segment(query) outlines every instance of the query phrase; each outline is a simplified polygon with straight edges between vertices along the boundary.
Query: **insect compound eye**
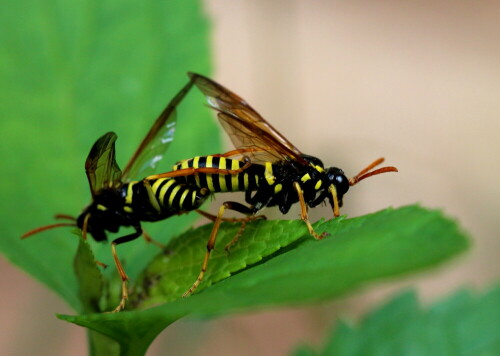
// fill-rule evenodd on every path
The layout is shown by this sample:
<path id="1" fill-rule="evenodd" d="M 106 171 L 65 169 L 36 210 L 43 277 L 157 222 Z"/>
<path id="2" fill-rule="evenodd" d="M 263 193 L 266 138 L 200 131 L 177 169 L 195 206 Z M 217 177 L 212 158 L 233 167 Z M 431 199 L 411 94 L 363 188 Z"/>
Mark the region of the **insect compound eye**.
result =
<path id="1" fill-rule="evenodd" d="M 342 170 L 338 168 L 333 167 L 328 169 L 327 173 L 329 181 L 333 184 L 334 184 L 337 190 L 337 194 L 338 194 L 340 199 L 349 189 L 349 182 L 347 178 Z"/>
<path id="2" fill-rule="evenodd" d="M 342 174 L 340 174 L 335 176 L 335 186 L 336 186 L 339 193 L 341 195 L 345 194 L 349 189 L 349 182 L 346 176 Z"/>

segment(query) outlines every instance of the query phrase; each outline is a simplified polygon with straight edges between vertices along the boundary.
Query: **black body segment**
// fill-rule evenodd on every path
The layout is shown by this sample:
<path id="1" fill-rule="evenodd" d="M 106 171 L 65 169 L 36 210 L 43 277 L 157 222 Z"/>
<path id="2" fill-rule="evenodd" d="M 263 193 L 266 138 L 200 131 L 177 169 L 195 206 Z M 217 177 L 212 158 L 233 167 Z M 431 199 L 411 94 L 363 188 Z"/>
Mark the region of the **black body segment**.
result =
<path id="1" fill-rule="evenodd" d="M 122 280 L 122 296 L 120 304 L 112 311 L 116 312 L 123 309 L 128 298 L 127 282 L 128 278 L 116 252 L 116 245 L 131 241 L 143 235 L 148 242 L 156 243 L 142 230 L 141 221 L 158 221 L 199 207 L 210 194 L 206 189 L 187 185 L 169 178 L 153 179 L 142 178 L 154 172 L 159 161 L 163 159 L 166 150 L 173 139 L 176 122 L 176 108 L 194 85 L 190 79 L 166 106 L 154 123 L 122 171 L 117 164 L 115 154 L 115 142 L 118 136 L 113 132 L 109 132 L 100 137 L 93 145 L 85 163 L 85 169 L 92 197 L 92 201 L 76 219 L 67 215 L 56 216 L 73 222 L 50 225 L 31 230 L 21 237 L 24 238 L 52 228 L 64 226 L 78 226 L 82 231 L 82 235 L 85 239 L 88 233 L 97 241 L 106 241 L 108 232 L 117 233 L 121 227 L 131 226 L 135 231 L 130 234 L 116 238 L 111 243 L 112 255 L 117 269 Z M 131 181 L 138 178 L 143 180 Z"/>
<path id="2" fill-rule="evenodd" d="M 233 202 L 224 202 L 220 208 L 207 244 L 207 252 L 197 279 L 184 295 L 190 295 L 201 283 L 207 267 L 210 253 L 215 244 L 217 232 L 226 210 L 235 210 L 251 216 L 264 207 L 277 206 L 282 213 L 287 213 L 292 205 L 299 202 L 301 210 L 301 218 L 305 223 L 310 234 L 317 239 L 325 237 L 325 233 L 319 234 L 315 232 L 308 218 L 308 209 L 326 201 L 330 203 L 335 217 L 339 216 L 344 194 L 348 191 L 350 186 L 369 176 L 390 171 L 398 171 L 393 167 L 386 167 L 369 172 L 372 168 L 381 163 L 384 159 L 376 161 L 349 180 L 341 169 L 334 167 L 325 169 L 320 159 L 304 154 L 262 117 L 243 99 L 236 94 L 212 80 L 199 74 L 189 73 L 191 79 L 205 96 L 208 103 L 217 113 L 217 117 L 236 148 L 235 153 L 239 151 L 251 165 L 242 172 L 232 176 L 215 174 L 205 175 L 199 174 L 192 177 L 179 177 L 184 183 L 206 188 L 212 192 L 237 191 L 245 191 L 245 201 L 251 206 L 244 208 Z M 192 165 L 209 164 L 216 168 L 220 167 L 222 161 L 215 161 L 212 157 L 207 156 L 181 162 L 173 169 L 181 169 Z M 224 160 L 222 164 L 232 163 L 231 160 Z M 242 175 L 244 183 L 240 183 Z"/>
<path id="3" fill-rule="evenodd" d="M 175 171 L 188 168 L 213 168 L 221 170 L 239 170 L 243 169 L 243 171 L 235 174 L 219 174 L 221 173 L 210 174 L 200 173 L 187 176 L 182 176 L 175 179 L 182 183 L 200 188 L 207 188 L 211 193 L 228 192 L 232 192 L 254 190 L 259 186 L 263 170 L 261 166 L 257 165 L 252 165 L 245 169 L 246 161 L 242 159 L 232 159 L 220 156 L 211 155 L 209 156 L 199 156 L 179 162 L 173 169 Z"/>

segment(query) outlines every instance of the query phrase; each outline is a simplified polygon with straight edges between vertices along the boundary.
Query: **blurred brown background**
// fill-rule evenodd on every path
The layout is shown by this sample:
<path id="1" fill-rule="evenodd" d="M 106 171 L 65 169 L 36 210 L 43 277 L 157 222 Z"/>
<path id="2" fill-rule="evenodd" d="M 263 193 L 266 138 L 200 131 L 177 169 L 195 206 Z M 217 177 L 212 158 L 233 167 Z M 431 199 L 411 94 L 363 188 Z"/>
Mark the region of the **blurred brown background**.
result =
<path id="1" fill-rule="evenodd" d="M 214 26 L 215 79 L 242 96 L 301 150 L 322 158 L 325 164 L 339 166 L 351 176 L 379 156 L 385 156 L 388 164 L 397 166 L 401 172 L 370 179 L 353 188 L 346 197 L 343 213 L 355 216 L 386 208 L 419 202 L 424 206 L 440 208 L 459 220 L 473 238 L 473 249 L 467 254 L 436 270 L 364 290 L 343 300 L 313 307 L 257 313 L 208 321 L 183 321 L 169 329 L 152 345 L 149 355 L 257 355 L 284 355 L 300 342 L 318 343 L 338 316 L 353 318 L 376 305 L 402 287 L 415 286 L 425 302 L 431 301 L 461 286 L 482 288 L 498 280 L 500 270 L 498 229 L 500 190 L 498 186 L 500 147 L 500 2 L 496 1 L 310 1 L 274 1 L 212 0 L 205 3 Z M 56 320 L 54 313 L 70 313 L 69 309 L 54 295 L 0 259 L 0 285 L 11 285 L 17 288 L 4 289 L 0 309 L 0 354 L 86 355 L 86 342 L 84 329 Z M 312 220 L 331 217 L 331 209 L 317 208 L 311 212 Z M 298 218 L 296 208 L 286 218 Z M 265 211 L 268 216 L 281 217 L 273 211 Z"/>

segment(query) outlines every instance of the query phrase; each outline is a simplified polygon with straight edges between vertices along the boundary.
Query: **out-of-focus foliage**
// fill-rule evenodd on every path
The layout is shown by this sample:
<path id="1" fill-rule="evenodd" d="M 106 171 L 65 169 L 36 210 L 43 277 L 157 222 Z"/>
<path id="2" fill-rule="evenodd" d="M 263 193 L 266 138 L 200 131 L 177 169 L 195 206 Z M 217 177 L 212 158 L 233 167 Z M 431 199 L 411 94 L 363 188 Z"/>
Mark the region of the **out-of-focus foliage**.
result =
<path id="1" fill-rule="evenodd" d="M 100 332 L 117 340 L 128 353 L 144 352 L 150 343 L 163 328 L 186 315 L 205 316 L 272 306 L 296 305 L 300 303 L 311 303 L 336 297 L 358 288 L 368 281 L 402 274 L 438 264 L 466 249 L 468 241 L 455 222 L 445 217 L 438 211 L 430 211 L 417 206 L 410 206 L 397 209 L 389 209 L 368 215 L 351 219 L 336 219 L 316 224 L 316 230 L 330 232 L 330 236 L 318 242 L 309 236 L 303 221 L 260 221 L 252 223 L 228 255 L 222 247 L 234 234 L 238 228 L 231 224 L 223 224 L 218 246 L 220 251 L 214 255 L 207 271 L 207 280 L 200 287 L 200 292 L 187 298 L 179 297 L 195 280 L 200 268 L 210 227 L 206 226 L 184 233 L 173 241 L 166 251 L 155 258 L 139 280 L 144 305 L 148 304 L 148 297 L 157 304 L 178 297 L 173 301 L 151 309 L 111 314 L 97 314 L 78 316 L 59 316 L 64 319 Z M 238 273 L 203 290 L 209 284 L 237 272 Z"/>
<path id="2" fill-rule="evenodd" d="M 4 4 L 0 13 L 0 94 L 0 116 L 2 171 L 0 178 L 2 235 L 0 249 L 7 258 L 58 293 L 76 310 L 81 310 L 76 277 L 72 267 L 78 240 L 68 229 L 51 230 L 22 241 L 18 238 L 26 231 L 38 226 L 52 223 L 55 212 L 77 215 L 91 198 L 83 163 L 94 141 L 108 130 L 118 133 L 117 150 L 118 162 L 122 168 L 165 105 L 187 81 L 186 71 L 207 73 L 209 69 L 209 37 L 207 21 L 202 13 L 200 1 L 51 1 L 21 0 Z M 200 95 L 190 95 L 179 109 L 176 136 L 160 169 L 169 170 L 178 159 L 219 151 L 218 129 Z M 158 250 L 140 239 L 117 248 L 130 276 L 134 278 Z M 164 242 L 184 230 L 195 217 L 192 213 L 145 227 L 158 240 Z M 98 260 L 113 266 L 109 245 L 90 242 Z M 114 267 L 105 273 L 115 276 Z"/>
<path id="3" fill-rule="evenodd" d="M 118 246 L 118 252 L 134 287 L 130 306 L 146 307 L 164 302 L 156 308 L 111 314 L 87 314 L 100 309 L 108 296 L 119 291 L 114 267 L 103 272 L 94 265 L 94 258 L 113 267 L 109 244 L 82 243 L 67 229 L 50 230 L 22 241 L 18 237 L 31 228 L 52 223 L 54 213 L 78 214 L 91 197 L 84 171 L 85 159 L 94 141 L 108 130 L 118 133 L 117 159 L 122 168 L 165 105 L 186 82 L 185 72 L 192 71 L 206 74 L 209 68 L 208 25 L 202 14 L 200 1 L 47 1 L 21 0 L 4 6 L 0 14 L 0 115 L 2 174 L 0 179 L 2 236 L 0 250 L 7 258 L 56 292 L 81 315 L 61 318 L 89 328 L 119 341 L 122 355 L 140 355 L 167 325 L 187 315 L 215 315 L 254 308 L 316 302 L 345 294 L 366 282 L 417 270 L 437 264 L 465 249 L 468 242 L 456 224 L 439 213 L 414 206 L 388 210 L 355 219 L 337 219 L 316 224 L 317 230 L 330 232 L 331 237 L 314 242 L 301 221 L 261 221 L 251 224 L 228 256 L 220 246 L 235 234 L 237 226 L 226 224 L 221 230 L 218 250 L 214 251 L 206 279 L 195 295 L 184 299 L 178 297 L 195 280 L 203 256 L 210 226 L 186 232 L 166 248 L 175 255 L 159 254 L 155 246 L 145 244 L 141 239 Z M 189 95 L 179 109 L 176 136 L 159 171 L 167 171 L 175 161 L 196 155 L 217 153 L 219 149 L 218 130 L 200 96 Z M 156 239 L 164 243 L 185 230 L 196 216 L 189 214 L 144 226 Z M 92 352 L 106 354 L 108 346 L 116 353 L 118 349 L 100 334 L 92 334 Z"/>
<path id="4" fill-rule="evenodd" d="M 440 355 L 459 356 L 500 355 L 500 287 L 497 286 L 481 295 L 476 295 L 467 290 L 461 291 L 444 300 L 426 308 L 421 307 L 414 292 L 403 293 L 390 301 L 385 305 L 366 316 L 358 327 L 339 321 L 322 352 L 317 352 L 306 346 L 296 350 L 294 356 L 364 356 L 387 355 L 413 356 Z"/>

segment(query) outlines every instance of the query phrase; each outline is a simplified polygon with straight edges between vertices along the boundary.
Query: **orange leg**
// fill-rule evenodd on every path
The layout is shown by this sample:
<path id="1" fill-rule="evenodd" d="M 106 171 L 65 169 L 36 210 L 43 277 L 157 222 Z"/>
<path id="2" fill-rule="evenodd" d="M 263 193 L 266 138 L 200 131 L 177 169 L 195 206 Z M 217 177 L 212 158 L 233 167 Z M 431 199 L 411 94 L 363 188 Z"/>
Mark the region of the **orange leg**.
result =
<path id="1" fill-rule="evenodd" d="M 128 277 L 124 270 L 116 252 L 116 244 L 117 244 L 114 240 L 111 245 L 113 258 L 121 279 L 122 281 L 122 296 L 120 302 L 116 308 L 112 311 L 111 312 L 113 313 L 118 312 L 124 309 L 125 307 L 126 301 L 128 298 L 128 291 L 127 287 Z"/>
<path id="2" fill-rule="evenodd" d="M 258 148 L 254 147 L 252 148 L 237 149 L 235 150 L 229 151 L 223 154 L 215 154 L 211 156 L 218 157 L 230 157 L 234 156 L 243 155 L 244 153 L 261 152 L 267 151 L 271 149 Z"/>
<path id="3" fill-rule="evenodd" d="M 324 232 L 321 234 L 316 233 L 313 228 L 308 218 L 308 208 L 306 204 L 303 196 L 303 192 L 298 182 L 294 182 L 294 187 L 297 192 L 301 209 L 301 218 L 306 224 L 310 234 L 316 239 L 318 240 L 322 239 L 328 235 L 328 233 Z"/>
<path id="4" fill-rule="evenodd" d="M 160 249 L 164 249 L 165 247 L 165 245 L 153 239 L 147 232 L 143 230 L 142 235 L 147 243 L 150 243 L 160 248 Z"/>
<path id="5" fill-rule="evenodd" d="M 249 216 L 246 218 L 241 219 L 241 224 L 240 228 L 237 233 L 229 243 L 225 245 L 224 250 L 229 253 L 230 248 L 236 243 L 243 233 L 245 229 L 248 222 L 260 219 L 264 219 L 262 220 L 268 219 L 263 215 L 259 215 L 257 216 Z"/>
<path id="6" fill-rule="evenodd" d="M 253 216 L 248 216 L 244 218 L 220 218 L 221 221 L 226 222 L 240 222 L 241 226 L 239 230 L 232 240 L 226 245 L 224 249 L 228 252 L 231 247 L 237 242 L 239 238 L 243 233 L 245 229 L 248 222 L 260 219 L 267 220 L 266 216 L 262 215 L 255 216 L 251 215 Z M 215 222 L 218 217 L 202 210 L 198 209 L 197 208 L 196 212 L 210 220 Z"/>
<path id="7" fill-rule="evenodd" d="M 201 268 L 201 270 L 196 280 L 190 288 L 183 295 L 183 297 L 187 297 L 194 292 L 202 281 L 206 272 L 211 252 L 214 248 L 216 241 L 217 234 L 220 226 L 220 223 L 224 220 L 223 216 L 226 209 L 234 210 L 244 214 L 249 215 L 253 214 L 252 209 L 241 204 L 233 202 L 224 202 L 219 209 L 219 211 L 215 219 L 213 227 L 206 247 L 207 251 L 204 258 Z M 211 214 L 203 215 L 206 216 Z"/>
<path id="8" fill-rule="evenodd" d="M 128 298 L 128 291 L 127 287 L 128 277 L 121 263 L 116 251 L 116 246 L 123 243 L 131 241 L 139 237 L 143 233 L 140 227 L 136 227 L 136 232 L 116 239 L 112 241 L 111 245 L 112 253 L 114 261 L 122 282 L 122 296 L 120 302 L 116 308 L 112 312 L 118 312 L 124 309 L 126 302 Z"/>
<path id="9" fill-rule="evenodd" d="M 201 168 L 193 168 L 193 167 L 181 169 L 169 172 L 153 175 L 146 177 L 145 180 L 149 180 L 163 178 L 170 178 L 184 176 L 188 176 L 198 174 L 213 174 L 232 175 L 240 173 L 247 169 L 251 164 L 248 160 L 244 166 L 238 169 L 229 169 L 209 168 L 205 167 Z"/>

